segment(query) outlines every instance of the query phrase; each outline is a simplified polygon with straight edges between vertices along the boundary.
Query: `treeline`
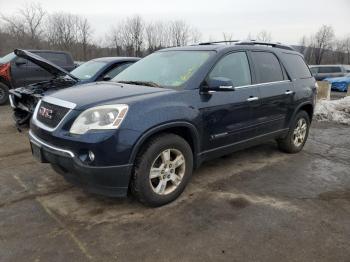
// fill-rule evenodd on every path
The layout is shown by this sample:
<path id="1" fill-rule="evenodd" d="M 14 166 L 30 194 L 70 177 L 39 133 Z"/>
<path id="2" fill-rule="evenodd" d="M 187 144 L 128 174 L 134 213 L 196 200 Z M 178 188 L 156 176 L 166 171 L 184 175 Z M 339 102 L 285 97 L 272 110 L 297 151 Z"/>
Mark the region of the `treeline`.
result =
<path id="1" fill-rule="evenodd" d="M 300 41 L 298 48 L 300 52 L 304 55 L 306 61 L 310 64 L 350 64 L 350 34 L 346 37 L 342 38 L 336 38 L 334 30 L 330 25 L 323 25 L 316 33 L 310 36 L 303 36 Z"/>
<path id="2" fill-rule="evenodd" d="M 135 16 L 129 17 L 110 27 L 103 40 L 98 40 L 93 36 L 94 32 L 90 23 L 85 17 L 68 13 L 47 13 L 40 4 L 33 3 L 24 5 L 12 16 L 5 15 L 0 13 L 0 56 L 7 54 L 15 48 L 34 49 L 47 49 L 62 50 L 71 52 L 75 60 L 85 61 L 96 57 L 109 56 L 143 56 L 165 47 L 186 45 L 200 42 L 202 36 L 199 30 L 181 20 L 150 22 L 145 21 L 141 16 Z M 331 63 L 350 64 L 350 35 L 341 39 L 335 37 L 334 29 L 330 26 L 324 25 L 314 34 L 309 36 L 303 36 L 297 49 L 302 53 L 309 64 L 320 64 Z M 249 33 L 245 40 L 253 39 L 268 42 L 273 40 L 270 33 L 264 30 L 253 36 Z M 222 33 L 222 40 L 233 40 L 233 33 Z"/>
<path id="3" fill-rule="evenodd" d="M 162 48 L 172 46 L 180 46 L 198 42 L 202 36 L 199 31 L 181 20 L 153 22 L 149 23 L 144 21 L 142 17 L 136 15 L 125 19 L 114 26 L 111 27 L 105 38 L 102 42 L 95 43 L 96 39 L 93 36 L 93 30 L 88 20 L 84 17 L 68 13 L 59 12 L 50 14 L 45 11 L 40 4 L 31 3 L 20 8 L 15 15 L 11 16 L 0 14 L 0 56 L 11 52 L 14 48 L 37 49 L 53 49 L 69 51 L 76 60 L 87 60 L 95 57 L 115 55 L 120 56 L 143 56 Z"/>

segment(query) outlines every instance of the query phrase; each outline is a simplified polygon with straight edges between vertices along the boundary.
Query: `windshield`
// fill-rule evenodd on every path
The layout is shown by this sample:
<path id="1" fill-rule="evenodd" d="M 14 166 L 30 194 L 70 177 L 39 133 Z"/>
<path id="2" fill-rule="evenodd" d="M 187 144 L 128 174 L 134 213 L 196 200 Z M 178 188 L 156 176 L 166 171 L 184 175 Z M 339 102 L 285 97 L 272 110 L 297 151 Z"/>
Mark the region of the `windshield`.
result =
<path id="1" fill-rule="evenodd" d="M 12 52 L 13 53 L 10 53 L 5 56 L 1 58 L 0 59 L 0 64 L 4 64 L 9 62 L 14 58 L 17 56 Z"/>
<path id="2" fill-rule="evenodd" d="M 91 60 L 81 65 L 75 69 L 71 72 L 72 75 L 82 80 L 86 80 L 92 78 L 98 71 L 104 67 L 106 63 L 104 62 L 97 61 Z"/>
<path id="3" fill-rule="evenodd" d="M 157 85 L 165 87 L 179 87 L 183 85 L 198 69 L 209 57 L 214 52 L 210 51 L 165 51 L 152 54 L 127 68 L 113 79 L 113 81 L 120 82 L 136 82 L 153 83 L 155 87 Z"/>

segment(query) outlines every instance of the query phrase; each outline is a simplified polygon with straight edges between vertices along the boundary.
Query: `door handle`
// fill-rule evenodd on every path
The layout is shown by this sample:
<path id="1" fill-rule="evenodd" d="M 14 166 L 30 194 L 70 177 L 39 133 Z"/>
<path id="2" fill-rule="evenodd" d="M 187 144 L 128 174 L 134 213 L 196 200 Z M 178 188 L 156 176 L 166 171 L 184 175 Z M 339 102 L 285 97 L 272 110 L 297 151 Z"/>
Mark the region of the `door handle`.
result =
<path id="1" fill-rule="evenodd" d="M 258 97 L 249 97 L 247 100 L 248 102 L 253 101 L 255 101 L 259 99 Z"/>
<path id="2" fill-rule="evenodd" d="M 295 91 L 288 90 L 284 93 L 287 95 L 293 94 L 294 92 Z"/>

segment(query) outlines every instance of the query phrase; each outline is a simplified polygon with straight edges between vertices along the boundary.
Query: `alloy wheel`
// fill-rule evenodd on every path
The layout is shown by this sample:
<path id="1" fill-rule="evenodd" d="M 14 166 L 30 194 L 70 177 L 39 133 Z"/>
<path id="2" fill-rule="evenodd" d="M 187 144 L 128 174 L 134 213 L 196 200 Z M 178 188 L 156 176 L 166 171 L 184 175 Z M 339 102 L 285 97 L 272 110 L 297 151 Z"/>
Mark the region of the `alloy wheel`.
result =
<path id="1" fill-rule="evenodd" d="M 150 170 L 149 179 L 152 190 L 157 194 L 162 195 L 167 195 L 173 192 L 180 184 L 184 176 L 185 172 L 185 159 L 183 155 L 179 150 L 175 149 L 166 149 L 159 154 L 153 162 Z"/>
<path id="2" fill-rule="evenodd" d="M 307 123 L 305 119 L 304 118 L 300 118 L 298 121 L 296 126 L 293 132 L 293 134 L 292 138 L 293 142 L 296 147 L 300 147 L 303 143 L 305 139 L 307 131 Z"/>

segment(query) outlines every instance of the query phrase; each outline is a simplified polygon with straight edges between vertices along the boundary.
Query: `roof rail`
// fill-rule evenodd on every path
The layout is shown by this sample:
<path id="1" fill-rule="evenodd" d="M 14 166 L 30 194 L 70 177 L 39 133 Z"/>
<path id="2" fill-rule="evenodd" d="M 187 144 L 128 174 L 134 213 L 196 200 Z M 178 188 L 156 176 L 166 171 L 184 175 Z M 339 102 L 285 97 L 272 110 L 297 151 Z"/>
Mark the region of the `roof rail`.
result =
<path id="1" fill-rule="evenodd" d="M 200 45 L 210 45 L 214 44 L 227 43 L 236 43 L 240 41 L 238 40 L 225 40 L 223 41 L 216 41 L 204 42 L 197 44 Z"/>
<path id="2" fill-rule="evenodd" d="M 262 45 L 269 46 L 282 49 L 288 50 L 295 51 L 293 48 L 287 45 L 283 45 L 283 44 L 277 42 L 277 43 L 262 42 L 258 41 L 252 40 L 250 41 L 242 41 L 235 44 L 238 45 Z"/>

